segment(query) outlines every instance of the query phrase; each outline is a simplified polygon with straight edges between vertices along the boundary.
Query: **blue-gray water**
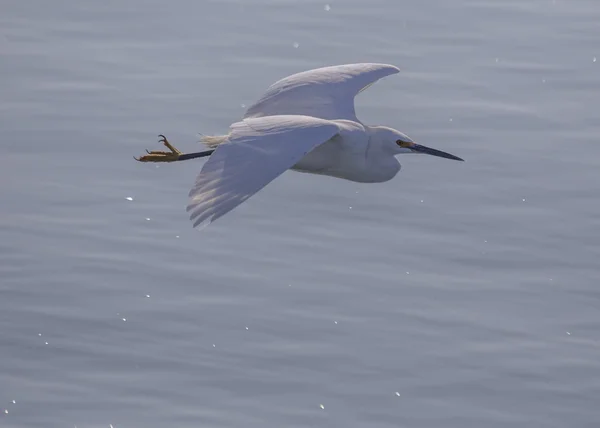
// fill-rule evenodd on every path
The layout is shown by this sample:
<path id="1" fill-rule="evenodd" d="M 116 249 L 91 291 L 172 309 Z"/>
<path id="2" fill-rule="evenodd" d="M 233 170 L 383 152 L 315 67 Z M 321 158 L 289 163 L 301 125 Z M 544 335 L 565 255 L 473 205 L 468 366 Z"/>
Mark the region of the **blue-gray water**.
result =
<path id="1" fill-rule="evenodd" d="M 0 406 L 0 427 L 334 427 L 597 427 L 600 422 L 600 180 L 600 9 L 597 0 L 369 0 L 293 1 L 275 0 L 82 2 L 5 0 L 0 8 Z M 223 133 L 273 81 L 296 72 L 325 65 L 367 61 L 393 63 L 404 71 L 381 81 L 357 98 L 358 115 L 365 123 L 395 126 L 420 142 L 466 158 L 465 164 L 421 155 L 402 158 L 403 170 L 394 180 L 380 185 L 362 185 L 335 179 L 288 172 L 237 209 L 199 233 L 192 228 L 183 207 L 202 160 L 156 166 L 136 163 L 131 156 L 159 147 L 156 135 L 163 132 L 182 150 L 195 150 L 198 133 Z"/>

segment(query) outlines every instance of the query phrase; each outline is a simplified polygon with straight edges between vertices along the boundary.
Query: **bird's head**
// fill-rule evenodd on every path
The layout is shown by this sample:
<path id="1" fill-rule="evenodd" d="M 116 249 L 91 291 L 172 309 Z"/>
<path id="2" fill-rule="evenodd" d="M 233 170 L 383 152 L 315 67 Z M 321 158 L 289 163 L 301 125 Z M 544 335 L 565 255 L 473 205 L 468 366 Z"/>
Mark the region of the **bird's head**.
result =
<path id="1" fill-rule="evenodd" d="M 409 137 L 401 132 L 389 127 L 379 126 L 370 128 L 373 133 L 372 138 L 375 138 L 381 145 L 382 149 L 394 155 L 408 153 L 422 153 L 454 160 L 463 161 L 463 159 L 448 153 L 421 145 L 416 143 Z"/>

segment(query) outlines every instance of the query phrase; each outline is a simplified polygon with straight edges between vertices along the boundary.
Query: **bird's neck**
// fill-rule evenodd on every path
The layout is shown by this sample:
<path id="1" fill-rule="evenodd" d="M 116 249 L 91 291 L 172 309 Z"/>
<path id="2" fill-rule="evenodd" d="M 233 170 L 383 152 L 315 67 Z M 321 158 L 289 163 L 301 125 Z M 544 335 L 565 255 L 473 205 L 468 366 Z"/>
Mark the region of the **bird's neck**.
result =
<path id="1" fill-rule="evenodd" d="M 366 157 L 369 158 L 377 157 L 378 158 L 384 155 L 386 152 L 384 145 L 384 141 L 380 137 L 377 132 L 377 127 L 364 126 L 368 136 L 368 142 L 366 152 Z"/>
<path id="2" fill-rule="evenodd" d="M 369 138 L 365 154 L 366 158 L 366 168 L 373 174 L 372 181 L 375 182 L 382 182 L 387 181 L 394 177 L 399 171 L 401 167 L 394 155 L 387 150 L 383 140 L 377 136 L 376 129 L 370 127 L 366 127 Z"/>

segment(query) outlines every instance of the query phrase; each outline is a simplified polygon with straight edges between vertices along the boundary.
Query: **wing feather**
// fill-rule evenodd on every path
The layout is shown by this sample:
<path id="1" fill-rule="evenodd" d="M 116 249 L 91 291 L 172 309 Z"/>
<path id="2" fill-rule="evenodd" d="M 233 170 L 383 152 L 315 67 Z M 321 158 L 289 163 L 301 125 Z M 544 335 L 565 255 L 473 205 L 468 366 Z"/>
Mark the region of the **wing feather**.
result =
<path id="1" fill-rule="evenodd" d="M 350 64 L 326 67 L 298 73 L 285 78 L 273 84 L 259 100 L 246 111 L 244 118 L 269 116 L 278 114 L 287 115 L 305 115 L 329 120 L 342 119 L 357 121 L 354 105 L 355 96 L 382 78 L 399 72 L 398 68 L 392 65 L 372 63 L 362 63 L 360 64 Z"/>
<path id="2" fill-rule="evenodd" d="M 238 206 L 296 163 L 307 153 L 317 146 L 327 141 L 339 132 L 339 128 L 334 122 L 310 117 L 295 115 L 284 115 L 247 119 L 233 124 L 227 141 L 219 146 L 204 165 L 189 194 L 190 198 L 187 209 L 195 227 L 205 226 Z"/>

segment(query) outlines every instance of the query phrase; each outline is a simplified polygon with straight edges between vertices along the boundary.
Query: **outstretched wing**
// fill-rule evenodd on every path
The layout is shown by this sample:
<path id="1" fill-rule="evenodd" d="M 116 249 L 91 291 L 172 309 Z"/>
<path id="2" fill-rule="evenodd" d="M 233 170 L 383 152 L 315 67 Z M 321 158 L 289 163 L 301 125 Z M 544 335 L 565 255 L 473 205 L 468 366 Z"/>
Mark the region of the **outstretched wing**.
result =
<path id="1" fill-rule="evenodd" d="M 248 118 L 275 115 L 306 115 L 329 120 L 342 119 L 357 121 L 354 105 L 354 98 L 357 94 L 383 77 L 400 72 L 398 68 L 391 65 L 371 63 L 332 66 L 306 71 L 285 78 L 273 84 L 259 100 L 247 110 L 244 118 Z"/>
<path id="2" fill-rule="evenodd" d="M 247 119 L 233 124 L 227 141 L 219 146 L 204 165 L 194 185 L 189 194 L 190 198 L 187 208 L 195 227 L 206 225 L 232 210 L 296 163 L 309 151 L 333 137 L 339 132 L 338 126 L 332 122 L 305 116 L 289 115 Z"/>

